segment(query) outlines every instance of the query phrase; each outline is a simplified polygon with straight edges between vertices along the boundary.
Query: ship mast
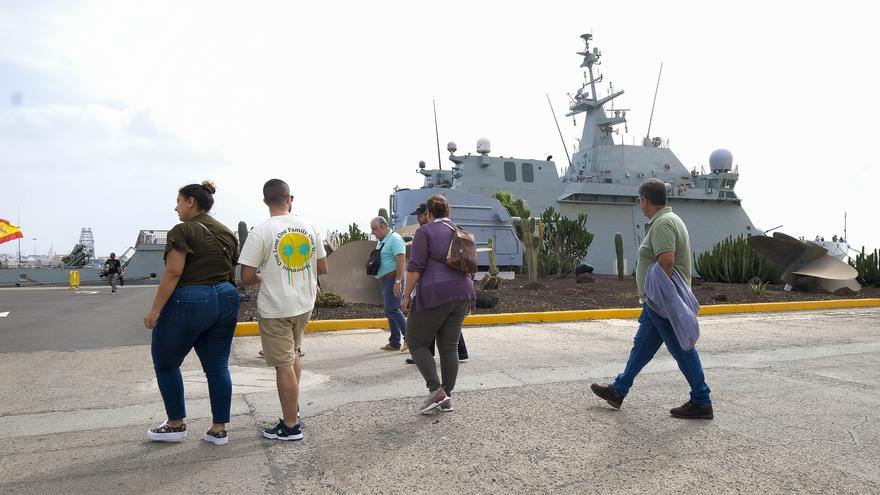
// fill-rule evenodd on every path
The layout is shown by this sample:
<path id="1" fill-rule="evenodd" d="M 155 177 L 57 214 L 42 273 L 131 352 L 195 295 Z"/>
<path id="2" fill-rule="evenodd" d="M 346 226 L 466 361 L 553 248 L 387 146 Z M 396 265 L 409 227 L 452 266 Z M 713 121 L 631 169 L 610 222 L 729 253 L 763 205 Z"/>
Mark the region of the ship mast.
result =
<path id="1" fill-rule="evenodd" d="M 611 136 L 614 131 L 613 126 L 626 122 L 626 109 L 614 109 L 612 117 L 605 114 L 604 105 L 625 92 L 621 90 L 610 94 L 602 98 L 598 96 L 596 87 L 603 77 L 594 73 L 593 66 L 599 65 L 602 54 L 598 48 L 589 46 L 593 35 L 588 33 L 581 36 L 585 44 L 584 49 L 576 53 L 584 58 L 580 66 L 587 69 L 585 74 L 589 79 L 577 91 L 570 105 L 570 112 L 565 116 L 572 116 L 582 113 L 586 113 L 579 149 L 574 153 L 572 162 L 576 163 L 580 173 L 586 164 L 591 162 L 592 150 L 596 145 L 613 145 L 614 141 Z"/>

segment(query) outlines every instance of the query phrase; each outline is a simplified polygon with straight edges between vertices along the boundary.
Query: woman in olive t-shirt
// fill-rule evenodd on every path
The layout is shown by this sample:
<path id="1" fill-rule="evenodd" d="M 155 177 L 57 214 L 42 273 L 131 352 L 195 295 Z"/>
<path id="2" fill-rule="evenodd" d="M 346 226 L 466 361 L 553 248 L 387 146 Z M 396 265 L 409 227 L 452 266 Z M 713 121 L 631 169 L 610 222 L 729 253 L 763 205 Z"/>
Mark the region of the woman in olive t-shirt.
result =
<path id="1" fill-rule="evenodd" d="M 234 277 L 238 254 L 237 240 L 227 228 L 207 214 L 213 205 L 214 184 L 206 181 L 201 184 L 191 184 L 180 188 L 175 209 L 181 222 L 168 232 L 165 253 L 166 266 L 151 309 L 144 318 L 145 327 L 152 330 L 152 359 L 168 419 L 161 425 L 147 431 L 147 438 L 154 441 L 182 442 L 186 437 L 184 389 L 179 365 L 194 347 L 207 377 L 213 421 L 211 428 L 203 435 L 203 440 L 218 445 L 229 443 L 225 427 L 229 420 L 232 388 L 228 362 L 233 334 L 237 323 L 240 300 L 237 289 L 230 282 Z"/>

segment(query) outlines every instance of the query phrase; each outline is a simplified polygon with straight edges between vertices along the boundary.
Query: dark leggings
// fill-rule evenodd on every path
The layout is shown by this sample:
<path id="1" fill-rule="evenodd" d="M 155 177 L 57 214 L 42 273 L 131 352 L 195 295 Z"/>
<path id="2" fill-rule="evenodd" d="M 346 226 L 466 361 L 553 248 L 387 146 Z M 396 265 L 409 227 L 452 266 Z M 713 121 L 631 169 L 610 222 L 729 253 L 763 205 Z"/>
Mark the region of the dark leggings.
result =
<path id="1" fill-rule="evenodd" d="M 463 360 L 468 359 L 468 353 L 466 344 L 463 336 L 463 332 L 460 332 L 458 343 L 458 354 L 459 360 Z M 435 342 L 433 339 L 428 346 L 430 354 L 433 356 L 435 355 Z"/>
<path id="2" fill-rule="evenodd" d="M 470 308 L 470 301 L 465 300 L 448 302 L 433 308 L 421 309 L 413 309 L 407 318 L 406 339 L 410 353 L 431 392 L 436 391 L 441 385 L 448 394 L 454 389 L 458 371 L 458 347 L 462 323 Z M 442 378 L 442 384 L 437 374 L 436 363 L 428 348 L 429 344 L 435 339 L 439 353 Z"/>

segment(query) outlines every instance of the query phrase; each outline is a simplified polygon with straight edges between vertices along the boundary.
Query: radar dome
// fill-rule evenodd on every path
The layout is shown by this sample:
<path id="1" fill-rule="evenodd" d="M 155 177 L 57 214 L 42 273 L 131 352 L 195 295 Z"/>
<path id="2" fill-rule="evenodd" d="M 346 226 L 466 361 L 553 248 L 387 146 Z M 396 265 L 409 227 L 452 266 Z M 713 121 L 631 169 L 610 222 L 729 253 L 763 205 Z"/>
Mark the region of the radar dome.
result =
<path id="1" fill-rule="evenodd" d="M 480 138 L 477 142 L 477 146 L 476 151 L 481 154 L 486 154 L 490 153 L 490 143 L 488 139 L 484 138 Z"/>
<path id="2" fill-rule="evenodd" d="M 447 145 L 447 151 L 451 154 L 455 153 L 457 150 L 457 146 L 455 142 L 450 141 Z"/>
<path id="3" fill-rule="evenodd" d="M 731 152 L 725 149 L 719 149 L 712 152 L 709 159 L 711 172 L 727 172 L 732 170 L 733 161 L 733 157 Z"/>

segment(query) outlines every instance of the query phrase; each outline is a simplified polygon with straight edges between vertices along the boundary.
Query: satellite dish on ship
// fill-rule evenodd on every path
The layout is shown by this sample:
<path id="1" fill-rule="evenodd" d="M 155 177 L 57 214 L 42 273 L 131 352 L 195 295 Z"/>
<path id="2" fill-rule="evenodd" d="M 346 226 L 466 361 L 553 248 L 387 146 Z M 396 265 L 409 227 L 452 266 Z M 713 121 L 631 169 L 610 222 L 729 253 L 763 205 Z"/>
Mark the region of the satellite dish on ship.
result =
<path id="1" fill-rule="evenodd" d="M 476 146 L 477 153 L 484 155 L 490 153 L 490 143 L 488 139 L 484 138 L 480 138 L 477 142 L 477 148 Z"/>
<path id="2" fill-rule="evenodd" d="M 725 149 L 719 149 L 712 152 L 709 159 L 710 165 L 711 172 L 728 172 L 732 169 L 733 157 L 731 152 Z"/>

